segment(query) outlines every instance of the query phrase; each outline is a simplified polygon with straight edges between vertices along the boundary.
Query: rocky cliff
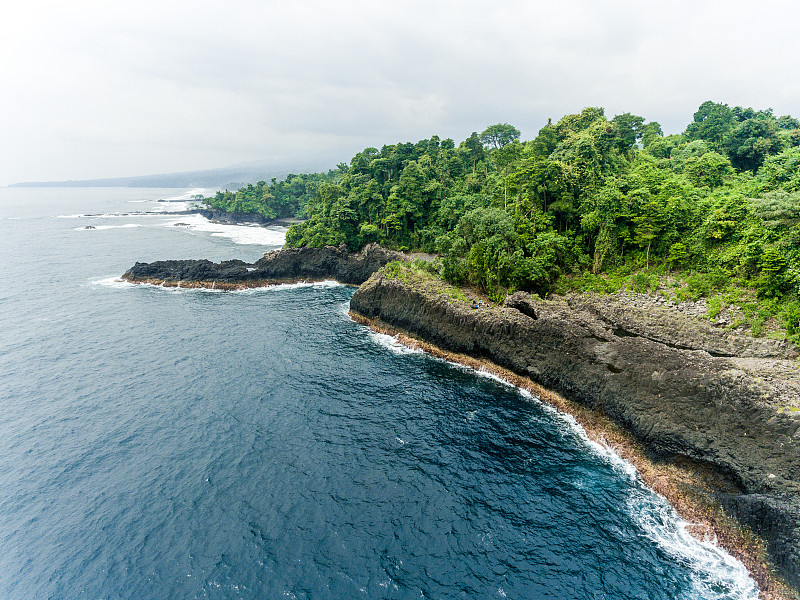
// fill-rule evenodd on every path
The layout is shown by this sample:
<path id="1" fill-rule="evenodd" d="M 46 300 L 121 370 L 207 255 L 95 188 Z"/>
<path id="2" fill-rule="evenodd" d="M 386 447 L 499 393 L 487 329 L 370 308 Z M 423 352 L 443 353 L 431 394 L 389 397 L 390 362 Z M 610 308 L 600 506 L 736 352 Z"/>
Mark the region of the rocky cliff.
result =
<path id="1" fill-rule="evenodd" d="M 800 484 L 800 386 L 783 377 L 771 378 L 768 373 L 784 368 L 796 373 L 794 362 L 783 359 L 794 352 L 785 345 L 699 334 L 687 324 L 676 330 L 665 313 L 649 317 L 606 304 L 601 298 L 543 301 L 518 293 L 508 299 L 503 307 L 475 307 L 426 278 L 410 282 L 376 273 L 352 296 L 351 311 L 368 319 L 377 319 L 445 349 L 487 359 L 592 408 L 599 409 L 633 435 L 657 461 L 687 461 L 712 469 L 717 477 L 716 498 L 742 522 L 767 539 L 767 549 L 783 576 L 795 587 L 800 587 Z"/>

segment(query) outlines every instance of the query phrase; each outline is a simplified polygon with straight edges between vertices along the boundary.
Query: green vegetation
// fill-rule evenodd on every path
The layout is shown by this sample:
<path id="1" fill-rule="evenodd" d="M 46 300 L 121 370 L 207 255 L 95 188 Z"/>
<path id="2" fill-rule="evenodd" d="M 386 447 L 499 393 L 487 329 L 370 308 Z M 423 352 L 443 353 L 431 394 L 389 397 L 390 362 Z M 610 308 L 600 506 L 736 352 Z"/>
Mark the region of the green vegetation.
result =
<path id="1" fill-rule="evenodd" d="M 263 181 L 249 185 L 234 192 L 217 192 L 215 196 L 208 198 L 200 198 L 205 207 L 233 213 L 244 213 L 257 214 L 269 219 L 306 216 L 306 208 L 310 198 L 314 197 L 321 183 L 334 177 L 334 171 L 327 174 L 316 174 L 288 175 L 285 180 L 278 182 L 274 177 L 269 184 Z"/>
<path id="2" fill-rule="evenodd" d="M 664 136 L 659 124 L 628 113 L 607 118 L 602 108 L 588 108 L 545 125 L 533 140 L 520 141 L 520 132 L 508 123 L 493 125 L 459 143 L 438 138 L 366 149 L 325 176 L 293 176 L 280 184 L 250 188 L 255 204 L 265 188 L 275 199 L 282 197 L 276 186 L 303 182 L 303 191 L 280 203 L 293 208 L 273 213 L 304 215 L 308 220 L 289 229 L 287 246 L 345 245 L 353 251 L 373 241 L 395 249 L 434 252 L 441 257 L 441 277 L 455 284 L 474 284 L 496 300 L 517 289 L 541 293 L 574 290 L 658 292 L 677 300 L 707 297 L 712 319 L 734 304 L 740 307 L 737 319 L 758 333 L 781 327 L 792 337 L 800 335 L 800 121 L 790 116 L 775 117 L 772 112 L 705 101 L 682 134 Z M 248 199 L 248 188 L 233 195 L 236 202 Z"/>
<path id="3" fill-rule="evenodd" d="M 441 280 L 441 262 L 433 261 L 413 260 L 415 261 L 393 261 L 386 264 L 382 270 L 383 275 L 389 279 L 399 279 L 405 283 L 413 286 L 422 284 L 427 287 L 434 286 L 437 292 L 446 295 L 455 300 L 469 304 L 470 300 L 462 290 Z"/>

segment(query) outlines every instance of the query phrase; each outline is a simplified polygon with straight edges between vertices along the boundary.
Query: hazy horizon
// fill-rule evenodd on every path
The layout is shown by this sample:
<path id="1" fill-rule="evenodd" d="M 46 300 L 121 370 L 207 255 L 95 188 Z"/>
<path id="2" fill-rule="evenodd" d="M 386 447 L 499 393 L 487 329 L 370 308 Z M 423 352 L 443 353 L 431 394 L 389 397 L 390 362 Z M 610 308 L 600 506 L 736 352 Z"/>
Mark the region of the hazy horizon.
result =
<path id="1" fill-rule="evenodd" d="M 272 163 L 253 161 L 218 168 L 160 173 L 134 174 L 124 176 L 77 179 L 15 181 L 0 187 L 57 187 L 58 183 L 70 187 L 90 186 L 101 187 L 104 181 L 111 187 L 212 187 L 216 188 L 236 186 L 261 180 L 268 180 L 273 177 L 281 179 L 290 173 L 302 173 L 325 172 L 336 167 L 334 164 L 317 163 L 300 161 L 293 163 L 276 162 Z M 168 181 L 170 185 L 155 185 Z"/>
<path id="2" fill-rule="evenodd" d="M 569 0 L 556 5 L 515 0 L 491 3 L 439 1 L 387 5 L 346 0 L 335 4 L 308 1 L 291 4 L 247 1 L 235 4 L 145 1 L 127 6 L 87 0 L 67 4 L 36 0 L 10 7 L 0 29 L 0 69 L 5 93 L 0 96 L 0 116 L 4 138 L 0 186 L 25 181 L 83 180 L 218 169 L 245 163 L 330 164 L 346 161 L 363 148 L 438 136 L 459 141 L 495 122 L 511 122 L 530 140 L 546 122 L 589 106 L 604 106 L 609 117 L 627 111 L 661 123 L 666 134 L 682 131 L 702 101 L 711 100 L 800 116 L 800 84 L 791 76 L 800 53 L 793 30 L 800 8 L 771 0 L 760 3 L 679 1 L 656 7 L 627 0 L 603 3 Z"/>

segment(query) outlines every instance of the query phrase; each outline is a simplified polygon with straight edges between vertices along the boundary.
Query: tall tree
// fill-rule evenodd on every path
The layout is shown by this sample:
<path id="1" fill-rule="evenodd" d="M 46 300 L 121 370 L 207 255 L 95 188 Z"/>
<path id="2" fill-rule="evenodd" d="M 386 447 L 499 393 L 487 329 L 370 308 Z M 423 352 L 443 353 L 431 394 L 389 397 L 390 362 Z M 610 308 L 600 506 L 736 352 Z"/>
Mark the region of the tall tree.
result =
<path id="1" fill-rule="evenodd" d="M 464 147 L 468 150 L 470 159 L 472 163 L 473 176 L 475 173 L 476 163 L 484 158 L 485 153 L 483 144 L 476 131 L 472 133 L 468 139 L 464 141 Z"/>
<path id="2" fill-rule="evenodd" d="M 746 120 L 735 127 L 725 136 L 724 145 L 734 166 L 740 170 L 748 170 L 755 173 L 768 155 L 776 154 L 783 148 L 773 121 L 762 118 L 752 118 Z"/>
<path id="3" fill-rule="evenodd" d="M 710 143 L 716 149 L 721 149 L 724 137 L 733 127 L 736 122 L 733 110 L 726 104 L 717 103 L 710 101 L 705 101 L 694 114 L 692 123 L 687 126 L 685 136 L 690 140 L 704 140 Z"/>
<path id="4" fill-rule="evenodd" d="M 521 134 L 519 130 L 507 123 L 490 125 L 487 129 L 482 132 L 479 139 L 483 144 L 497 149 L 501 149 L 513 141 L 518 140 Z"/>
<path id="5" fill-rule="evenodd" d="M 617 144 L 619 149 L 624 152 L 631 150 L 642 136 L 644 123 L 644 117 L 633 115 L 630 113 L 624 113 L 615 117 L 610 121 L 617 129 Z"/>

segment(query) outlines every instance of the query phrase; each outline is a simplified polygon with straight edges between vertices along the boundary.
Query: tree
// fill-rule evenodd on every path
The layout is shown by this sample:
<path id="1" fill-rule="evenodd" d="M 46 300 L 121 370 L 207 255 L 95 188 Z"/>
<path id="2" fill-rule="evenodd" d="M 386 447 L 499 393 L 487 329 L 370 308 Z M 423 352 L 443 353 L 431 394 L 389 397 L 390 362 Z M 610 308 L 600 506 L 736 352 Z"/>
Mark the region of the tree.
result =
<path id="1" fill-rule="evenodd" d="M 775 246 L 771 246 L 764 249 L 759 261 L 759 266 L 761 271 L 761 275 L 757 281 L 757 286 L 761 295 L 765 297 L 775 297 L 780 295 L 784 291 L 789 279 L 786 275 L 786 262 L 781 252 Z"/>
<path id="2" fill-rule="evenodd" d="M 756 199 L 752 201 L 755 214 L 767 229 L 775 231 L 775 236 L 790 239 L 797 239 L 800 235 L 797 228 L 800 223 L 800 193 L 789 193 L 782 191 L 776 191 L 765 194 L 763 198 Z"/>
<path id="3" fill-rule="evenodd" d="M 515 140 L 492 152 L 491 157 L 496 169 L 500 174 L 503 182 L 504 206 L 507 210 L 508 202 L 508 190 L 507 179 L 512 166 L 519 158 L 522 152 L 522 145 L 516 140 Z"/>
<path id="4" fill-rule="evenodd" d="M 607 123 L 604 113 L 603 107 L 587 107 L 582 110 L 580 114 L 574 114 L 566 115 L 560 119 L 558 123 L 554 126 L 556 135 L 558 142 L 562 142 L 572 135 L 588 128 L 598 120 L 602 120 L 603 123 Z"/>
<path id="5" fill-rule="evenodd" d="M 663 209 L 655 199 L 650 199 L 641 207 L 640 213 L 632 219 L 636 225 L 634 232 L 634 241 L 641 247 L 646 249 L 646 268 L 649 268 L 649 255 L 652 243 L 658 236 L 664 227 L 664 223 L 665 217 Z"/>
<path id="6" fill-rule="evenodd" d="M 762 184 L 765 189 L 770 190 L 781 188 L 787 191 L 796 191 L 800 190 L 800 147 L 792 147 L 776 155 L 767 157 L 758 172 L 758 179 Z"/>
<path id="7" fill-rule="evenodd" d="M 469 156 L 472 162 L 472 166 L 473 176 L 475 173 L 476 163 L 484 158 L 484 147 L 476 131 L 472 133 L 463 143 L 469 154 Z"/>
<path id="8" fill-rule="evenodd" d="M 644 148 L 648 148 L 654 142 L 663 136 L 663 131 L 661 125 L 657 122 L 653 121 L 643 125 L 641 129 L 641 138 Z"/>
<path id="9" fill-rule="evenodd" d="M 680 242 L 675 242 L 670 248 L 667 260 L 671 267 L 672 268 L 681 267 L 687 264 L 689 257 L 687 249 L 684 243 Z"/>
<path id="10" fill-rule="evenodd" d="M 482 132 L 479 139 L 485 146 L 491 146 L 495 149 L 501 149 L 513 141 L 518 140 L 521 134 L 519 130 L 507 123 L 492 125 Z"/>
<path id="11" fill-rule="evenodd" d="M 592 273 L 598 273 L 602 268 L 608 255 L 614 251 L 617 245 L 617 220 L 627 218 L 622 209 L 623 196 L 615 179 L 609 179 L 599 191 L 586 198 L 583 203 L 583 214 L 580 221 L 581 227 L 587 240 L 587 250 L 593 255 L 592 262 Z"/>
<path id="12" fill-rule="evenodd" d="M 644 117 L 633 115 L 630 113 L 624 113 L 614 117 L 610 122 L 616 126 L 618 139 L 617 141 L 618 147 L 621 151 L 626 152 L 632 149 L 640 138 L 641 139 L 643 133 Z"/>
<path id="13" fill-rule="evenodd" d="M 735 127 L 724 137 L 724 145 L 734 166 L 741 171 L 748 170 L 755 173 L 768 155 L 777 153 L 782 149 L 782 145 L 773 122 L 762 118 L 752 118 L 746 120 Z"/>
<path id="14" fill-rule="evenodd" d="M 695 157 L 689 158 L 684 165 L 684 172 L 689 179 L 697 186 L 707 186 L 713 189 L 723 184 L 726 179 L 733 174 L 733 169 L 729 160 L 725 156 L 713 151 L 702 154 L 699 158 Z"/>
<path id="15" fill-rule="evenodd" d="M 686 127 L 685 136 L 690 140 L 704 140 L 708 142 L 715 148 L 721 148 L 724 137 L 733 127 L 736 121 L 733 110 L 726 104 L 705 101 L 694 114 L 694 121 Z"/>
<path id="16" fill-rule="evenodd" d="M 543 158 L 549 157 L 558 145 L 557 133 L 551 119 L 548 119 L 548 123 L 540 130 L 536 138 L 531 142 L 527 143 L 528 152 L 533 155 Z"/>
<path id="17" fill-rule="evenodd" d="M 780 117 L 776 120 L 776 124 L 778 128 L 788 130 L 796 129 L 800 129 L 800 120 L 794 118 L 789 115 L 785 115 Z"/>

